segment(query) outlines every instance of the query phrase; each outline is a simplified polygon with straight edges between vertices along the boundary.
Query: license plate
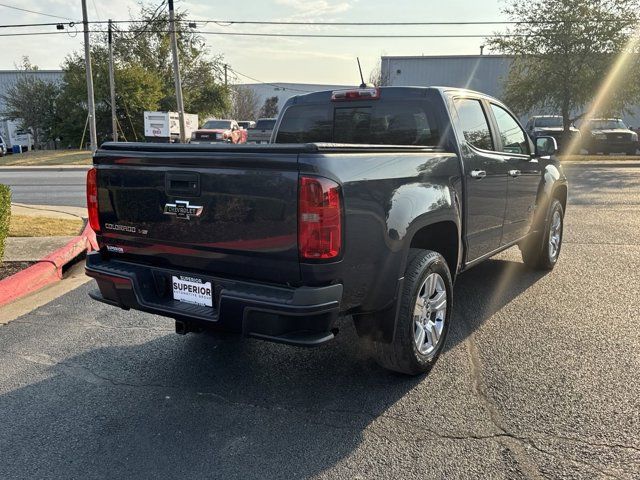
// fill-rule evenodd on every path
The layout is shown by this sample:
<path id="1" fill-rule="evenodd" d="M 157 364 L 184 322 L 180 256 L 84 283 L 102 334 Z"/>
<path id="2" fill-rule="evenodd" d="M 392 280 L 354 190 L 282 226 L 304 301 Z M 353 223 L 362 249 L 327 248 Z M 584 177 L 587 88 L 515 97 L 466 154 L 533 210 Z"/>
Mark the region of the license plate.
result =
<path id="1" fill-rule="evenodd" d="M 215 138 L 217 139 L 221 139 L 223 138 L 223 134 L 219 133 L 216 133 Z"/>
<path id="2" fill-rule="evenodd" d="M 211 307 L 213 306 L 212 298 L 213 299 L 211 282 L 205 282 L 202 280 L 197 278 L 184 276 L 172 276 L 173 298 L 178 301 Z"/>

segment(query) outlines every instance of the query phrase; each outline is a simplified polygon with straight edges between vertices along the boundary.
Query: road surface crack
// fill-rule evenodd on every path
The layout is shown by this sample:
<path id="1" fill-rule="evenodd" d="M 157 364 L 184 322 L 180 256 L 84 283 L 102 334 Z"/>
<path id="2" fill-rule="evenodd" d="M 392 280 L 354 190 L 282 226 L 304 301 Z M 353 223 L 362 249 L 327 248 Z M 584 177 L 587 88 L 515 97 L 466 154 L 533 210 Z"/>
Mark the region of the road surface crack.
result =
<path id="1" fill-rule="evenodd" d="M 189 394 L 212 399 L 233 407 L 259 409 L 265 411 L 285 412 L 296 415 L 306 415 L 305 422 L 338 430 L 352 432 L 356 429 L 365 431 L 391 442 L 388 436 L 384 435 L 374 427 L 365 430 L 366 425 L 372 425 L 375 420 L 385 419 L 402 424 L 401 432 L 410 431 L 414 441 L 429 442 L 436 438 L 455 441 L 494 441 L 502 444 L 514 453 L 524 475 L 530 478 L 543 478 L 536 466 L 532 465 L 524 447 L 528 447 L 561 461 L 571 461 L 613 478 L 620 478 L 614 474 L 582 460 L 559 457 L 557 452 L 543 448 L 539 443 L 545 439 L 517 435 L 507 430 L 495 406 L 487 396 L 480 374 L 480 365 L 474 345 L 468 345 L 471 355 L 477 356 L 472 361 L 472 387 L 474 392 L 487 407 L 492 425 L 497 429 L 496 433 L 480 434 L 469 432 L 447 432 L 431 429 L 422 425 L 418 428 L 408 420 L 385 411 L 373 412 L 362 410 L 331 408 L 311 408 L 276 405 L 267 403 L 261 404 L 234 400 L 215 392 L 197 391 L 178 385 L 169 385 L 151 382 L 147 383 L 122 381 L 105 376 L 86 366 L 67 360 L 58 360 L 46 354 L 28 354 L 0 349 L 0 353 L 13 356 L 34 364 L 58 368 L 61 374 L 95 385 L 141 389 L 148 388 L 173 391 L 183 395 Z M 539 432 L 549 438 L 564 442 L 581 444 L 604 448 L 628 449 L 638 452 L 640 448 L 623 444 L 593 443 L 575 438 Z M 341 415 L 337 421 L 333 422 L 320 415 Z"/>
<path id="2" fill-rule="evenodd" d="M 609 471 L 595 465 L 576 458 L 559 457 L 558 453 L 543 448 L 532 438 L 518 435 L 512 432 L 507 428 L 497 407 L 488 394 L 482 373 L 482 365 L 479 353 L 476 346 L 474 333 L 470 332 L 465 341 L 470 362 L 471 378 L 471 387 L 474 394 L 486 408 L 489 414 L 489 420 L 500 433 L 489 436 L 498 440 L 503 440 L 506 445 L 514 454 L 519 465 L 523 469 L 523 473 L 530 478 L 539 479 L 544 478 L 537 466 L 531 462 L 526 451 L 523 447 L 529 447 L 541 453 L 551 456 L 560 461 L 570 461 L 597 471 L 603 475 L 613 478 L 622 478 Z M 559 437 L 550 435 L 550 437 L 559 439 Z"/>

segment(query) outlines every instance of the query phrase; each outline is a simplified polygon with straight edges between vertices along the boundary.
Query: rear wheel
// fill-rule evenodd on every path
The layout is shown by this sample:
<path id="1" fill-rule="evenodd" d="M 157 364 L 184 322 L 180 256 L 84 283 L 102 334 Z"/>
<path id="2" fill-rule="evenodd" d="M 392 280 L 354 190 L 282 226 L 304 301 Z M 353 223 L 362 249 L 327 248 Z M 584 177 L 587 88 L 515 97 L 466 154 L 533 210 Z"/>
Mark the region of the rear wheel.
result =
<path id="1" fill-rule="evenodd" d="M 536 234 L 521 247 L 522 258 L 525 264 L 530 267 L 537 270 L 552 270 L 557 262 L 561 250 L 563 234 L 563 221 L 564 213 L 562 205 L 559 200 L 554 198 L 550 203 L 542 230 Z"/>
<path id="2" fill-rule="evenodd" d="M 446 261 L 439 253 L 427 250 L 411 249 L 408 259 L 394 338 L 391 343 L 373 342 L 373 353 L 376 360 L 381 366 L 390 370 L 412 375 L 428 372 L 439 356 L 445 342 L 451 314 L 452 296 L 452 280 Z"/>
<path id="3" fill-rule="evenodd" d="M 634 146 L 633 148 L 629 148 L 625 153 L 629 156 L 633 156 L 636 155 L 636 149 Z"/>

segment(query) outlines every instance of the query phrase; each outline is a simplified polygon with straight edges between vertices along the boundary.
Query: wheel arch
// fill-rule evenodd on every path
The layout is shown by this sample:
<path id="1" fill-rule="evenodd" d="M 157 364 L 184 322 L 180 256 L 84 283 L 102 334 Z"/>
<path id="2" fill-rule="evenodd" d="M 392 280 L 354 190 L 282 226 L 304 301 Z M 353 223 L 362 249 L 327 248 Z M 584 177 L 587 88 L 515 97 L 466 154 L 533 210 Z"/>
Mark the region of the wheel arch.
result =
<path id="1" fill-rule="evenodd" d="M 426 250 L 431 250 L 439 253 L 445 258 L 453 279 L 455 277 L 459 267 L 461 255 L 460 254 L 460 232 L 457 224 L 451 220 L 446 220 L 428 224 L 422 227 L 415 232 L 408 244 L 408 249 L 415 248 Z"/>
<path id="2" fill-rule="evenodd" d="M 562 205 L 564 211 L 566 211 L 566 208 L 568 196 L 568 188 L 566 184 L 560 184 L 555 187 L 552 192 L 552 198 L 558 199 Z"/>

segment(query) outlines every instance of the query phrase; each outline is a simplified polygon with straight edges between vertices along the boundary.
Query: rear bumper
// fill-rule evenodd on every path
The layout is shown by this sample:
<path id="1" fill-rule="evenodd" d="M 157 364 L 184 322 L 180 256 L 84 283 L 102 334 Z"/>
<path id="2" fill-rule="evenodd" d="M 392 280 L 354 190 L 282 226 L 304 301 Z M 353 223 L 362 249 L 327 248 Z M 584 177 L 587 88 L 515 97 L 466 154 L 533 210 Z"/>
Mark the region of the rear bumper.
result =
<path id="1" fill-rule="evenodd" d="M 316 346 L 331 340 L 335 336 L 332 332 L 338 317 L 343 288 L 340 284 L 314 288 L 308 287 L 288 288 L 208 276 L 196 275 L 206 281 L 211 281 L 214 290 L 213 307 L 196 305 L 173 300 L 171 288 L 171 275 L 187 274 L 195 276 L 192 272 L 183 272 L 114 260 L 103 260 L 99 251 L 87 255 L 86 274 L 97 281 L 99 292 L 93 292 L 89 295 L 96 300 L 125 309 L 134 309 L 190 322 L 208 328 L 234 332 L 261 339 L 302 346 Z"/>

